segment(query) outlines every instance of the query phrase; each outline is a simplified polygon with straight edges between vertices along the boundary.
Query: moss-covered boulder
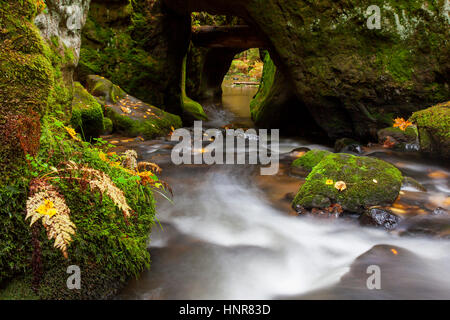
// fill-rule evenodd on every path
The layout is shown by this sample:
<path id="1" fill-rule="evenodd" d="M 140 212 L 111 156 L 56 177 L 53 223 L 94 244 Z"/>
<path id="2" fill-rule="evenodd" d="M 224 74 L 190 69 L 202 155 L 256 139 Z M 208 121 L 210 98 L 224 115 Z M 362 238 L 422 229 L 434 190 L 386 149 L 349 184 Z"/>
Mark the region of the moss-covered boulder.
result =
<path id="1" fill-rule="evenodd" d="M 410 119 L 414 123 L 417 125 L 421 150 L 424 153 L 434 157 L 439 157 L 445 159 L 450 159 L 450 101 L 445 103 L 439 104 L 424 110 L 414 113 Z"/>
<path id="2" fill-rule="evenodd" d="M 301 168 L 305 170 L 310 171 L 325 157 L 331 154 L 331 152 L 324 150 L 319 150 L 315 149 L 310 151 L 309 151 L 303 155 L 299 158 L 293 161 L 292 166 L 294 167 Z"/>
<path id="3" fill-rule="evenodd" d="M 72 116 L 71 123 L 73 128 L 80 133 L 85 140 L 90 141 L 94 138 L 98 138 L 104 131 L 104 123 L 103 110 L 101 106 L 95 98 L 79 83 L 75 81 L 74 86 L 72 108 Z"/>
<path id="4" fill-rule="evenodd" d="M 170 133 L 173 129 L 181 127 L 182 123 L 180 117 L 164 111 L 154 106 L 147 104 L 136 98 L 129 95 L 119 87 L 103 77 L 95 75 L 89 75 L 87 78 L 87 87 L 90 93 L 94 96 L 104 109 L 105 116 L 112 121 L 113 131 L 132 137 L 141 136 L 145 139 L 151 139 L 156 137 L 165 136 Z"/>
<path id="5" fill-rule="evenodd" d="M 367 157 L 360 157 L 342 153 L 328 155 L 317 165 L 316 165 L 308 176 L 305 183 L 300 189 L 293 202 L 293 206 L 301 206 L 305 208 L 326 208 L 333 204 L 340 204 L 345 211 L 362 213 L 367 207 L 378 205 L 389 205 L 393 203 L 398 196 L 403 180 L 402 174 L 397 168 L 390 164 L 381 160 Z M 339 191 L 336 184 L 338 182 L 345 182 L 345 188 L 341 186 Z"/>
<path id="6" fill-rule="evenodd" d="M 124 98 L 126 95 L 125 91 L 121 89 L 118 85 L 113 84 L 110 80 L 104 78 L 104 77 L 96 75 L 88 75 L 86 78 L 87 87 L 90 93 L 97 98 L 98 101 L 103 105 L 104 105 L 110 102 L 115 103 Z"/>

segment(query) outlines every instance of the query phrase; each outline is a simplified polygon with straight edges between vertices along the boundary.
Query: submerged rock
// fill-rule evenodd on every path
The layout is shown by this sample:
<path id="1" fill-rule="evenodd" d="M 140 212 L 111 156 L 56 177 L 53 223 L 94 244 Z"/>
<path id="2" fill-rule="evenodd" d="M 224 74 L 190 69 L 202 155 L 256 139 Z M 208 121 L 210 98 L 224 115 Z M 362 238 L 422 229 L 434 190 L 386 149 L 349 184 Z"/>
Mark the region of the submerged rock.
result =
<path id="1" fill-rule="evenodd" d="M 333 204 L 338 204 L 342 206 L 343 210 L 352 212 L 363 213 L 366 208 L 379 205 L 389 205 L 393 203 L 398 196 L 403 178 L 401 173 L 396 167 L 382 160 L 366 157 L 360 157 L 347 154 L 332 154 L 325 157 L 320 163 L 316 165 L 308 176 L 305 183 L 300 189 L 296 197 L 293 202 L 293 206 L 298 205 L 308 208 L 326 208 Z M 336 186 L 337 181 L 341 183 L 339 190 Z"/>
<path id="2" fill-rule="evenodd" d="M 383 228 L 390 231 L 396 229 L 400 220 L 398 216 L 386 209 L 380 208 L 370 208 L 364 212 L 360 217 L 360 223 L 363 225 L 369 225 Z"/>
<path id="3" fill-rule="evenodd" d="M 433 215 L 417 216 L 409 219 L 405 219 L 400 225 L 401 231 L 400 235 L 405 236 L 428 236 L 438 238 L 450 239 L 450 215 L 442 214 L 431 214 Z"/>
<path id="4" fill-rule="evenodd" d="M 413 188 L 423 192 L 425 192 L 428 190 L 423 185 L 413 178 L 406 176 L 405 176 L 402 182 L 402 188 Z"/>
<path id="5" fill-rule="evenodd" d="M 441 216 L 446 216 L 450 214 L 450 212 L 447 210 L 440 207 L 437 208 L 432 211 L 433 216 L 434 215 Z"/>
<path id="6" fill-rule="evenodd" d="M 414 113 L 410 119 L 413 122 L 417 125 L 418 129 L 421 152 L 433 157 L 438 157 L 446 159 L 450 159 L 450 100 L 448 102 L 436 105 L 427 109 Z"/>
<path id="7" fill-rule="evenodd" d="M 343 138 L 336 141 L 334 146 L 335 152 L 348 152 L 360 154 L 363 152 L 362 145 L 355 140 L 350 138 Z"/>

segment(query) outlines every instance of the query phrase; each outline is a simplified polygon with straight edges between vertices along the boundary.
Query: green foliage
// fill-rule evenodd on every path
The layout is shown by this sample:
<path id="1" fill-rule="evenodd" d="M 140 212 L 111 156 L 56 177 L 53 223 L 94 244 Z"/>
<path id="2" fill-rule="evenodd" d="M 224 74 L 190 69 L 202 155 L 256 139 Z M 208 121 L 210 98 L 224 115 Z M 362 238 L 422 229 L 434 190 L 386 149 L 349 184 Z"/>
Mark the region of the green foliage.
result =
<path id="1" fill-rule="evenodd" d="M 43 229 L 40 238 L 43 252 L 44 274 L 39 293 L 40 298 L 103 298 L 112 294 L 128 277 L 137 275 L 149 266 L 150 258 L 147 249 L 148 236 L 154 221 L 155 210 L 152 189 L 138 183 L 140 178 L 129 173 L 125 170 L 101 159 L 101 153 L 111 147 L 100 139 L 94 147 L 86 142 L 77 142 L 71 139 L 65 131 L 61 121 L 48 119 L 44 128 L 40 153 L 36 158 L 28 157 L 29 165 L 26 170 L 22 183 L 1 188 L 0 193 L 0 226 L 1 232 L 0 264 L 1 276 L 0 283 L 18 274 L 30 274 L 30 259 L 31 255 L 30 228 L 24 220 L 24 205 L 26 198 L 28 180 L 32 177 L 47 175 L 62 162 L 70 160 L 107 173 L 118 188 L 124 191 L 127 201 L 134 213 L 127 223 L 124 219 L 122 213 L 108 197 L 103 197 L 74 181 L 56 177 L 50 181 L 59 188 L 71 211 L 70 217 L 77 227 L 77 232 L 68 250 L 70 260 L 65 260 L 59 251 L 54 249 L 52 241 L 47 240 Z M 81 291 L 68 290 L 65 284 L 67 277 L 66 268 L 74 263 L 82 268 L 84 285 Z M 110 161 L 120 161 L 120 158 L 114 158 Z"/>
<path id="2" fill-rule="evenodd" d="M 355 212 L 362 212 L 365 208 L 376 205 L 388 205 L 393 203 L 398 196 L 403 179 L 402 174 L 397 168 L 390 164 L 381 160 L 367 157 L 359 157 L 348 154 L 340 153 L 342 154 L 331 154 L 327 156 L 320 162 L 316 165 L 308 176 L 305 183 L 300 189 L 293 202 L 294 205 L 298 205 L 308 208 L 326 208 L 333 204 L 340 204 L 344 210 Z M 337 190 L 333 184 L 338 181 L 342 181 L 346 183 L 347 189 L 343 191 Z M 329 185 L 327 181 L 333 181 Z"/>

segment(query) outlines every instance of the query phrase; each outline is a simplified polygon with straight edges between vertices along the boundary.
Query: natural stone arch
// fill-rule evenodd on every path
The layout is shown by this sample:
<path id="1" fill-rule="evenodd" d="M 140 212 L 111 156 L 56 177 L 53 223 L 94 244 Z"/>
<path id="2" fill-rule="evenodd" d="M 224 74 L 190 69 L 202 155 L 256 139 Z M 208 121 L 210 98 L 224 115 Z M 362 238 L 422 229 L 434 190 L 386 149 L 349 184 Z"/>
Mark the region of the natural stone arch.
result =
<path id="1" fill-rule="evenodd" d="M 320 126 L 333 138 L 352 136 L 363 138 L 375 137 L 377 129 L 392 125 L 392 115 L 408 117 L 413 111 L 433 102 L 448 99 L 450 95 L 449 82 L 443 75 L 450 73 L 450 63 L 441 57 L 449 56 L 449 47 L 446 42 L 449 37 L 448 15 L 443 2 L 436 4 L 430 1 L 420 2 L 409 0 L 406 6 L 395 1 L 368 1 L 364 0 L 334 1 L 275 0 L 271 1 L 245 0 L 164 0 L 167 6 L 179 14 L 189 14 L 193 11 L 204 11 L 214 14 L 236 15 L 242 18 L 267 41 L 270 53 L 275 63 L 292 87 L 302 106 L 306 107 Z M 366 25 L 367 19 L 366 10 L 372 3 L 383 7 L 382 30 L 369 30 Z"/>

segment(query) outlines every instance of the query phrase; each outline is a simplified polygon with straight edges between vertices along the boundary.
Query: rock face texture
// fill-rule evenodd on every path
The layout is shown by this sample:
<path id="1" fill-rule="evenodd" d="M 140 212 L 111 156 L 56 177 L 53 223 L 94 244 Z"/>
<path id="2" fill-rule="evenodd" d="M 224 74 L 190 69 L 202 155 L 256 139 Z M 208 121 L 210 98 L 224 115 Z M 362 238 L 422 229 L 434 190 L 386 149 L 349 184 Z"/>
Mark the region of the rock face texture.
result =
<path id="1" fill-rule="evenodd" d="M 43 37 L 49 40 L 56 38 L 60 39 L 67 48 L 73 49 L 74 53 L 74 64 L 78 63 L 81 45 L 81 32 L 86 20 L 91 0 L 46 0 L 47 10 L 36 16 L 35 21 L 36 26 L 39 28 Z"/>
<path id="2" fill-rule="evenodd" d="M 84 83 L 87 75 L 94 74 L 103 76 L 121 87 L 127 92 L 145 102 L 159 107 L 174 113 L 181 114 L 181 83 L 183 60 L 187 53 L 190 40 L 190 15 L 168 12 L 161 0 L 111 0 L 105 1 L 93 0 L 82 36 L 81 58 L 77 72 L 80 82 Z"/>
<path id="3" fill-rule="evenodd" d="M 179 12 L 205 11 L 215 14 L 237 15 L 260 32 L 270 45 L 270 53 L 275 63 L 291 83 L 302 108 L 306 108 L 318 124 L 332 138 L 354 135 L 363 138 L 376 138 L 376 130 L 391 125 L 392 115 L 407 117 L 425 105 L 447 100 L 450 95 L 448 79 L 446 75 L 450 73 L 449 18 L 448 4 L 445 0 L 433 1 L 369 1 L 363 0 L 329 1 L 277 0 L 273 1 L 205 0 L 164 0 L 172 10 Z M 377 5 L 380 10 L 380 29 L 368 29 L 368 21 L 376 13 L 367 9 L 372 5 Z"/>

